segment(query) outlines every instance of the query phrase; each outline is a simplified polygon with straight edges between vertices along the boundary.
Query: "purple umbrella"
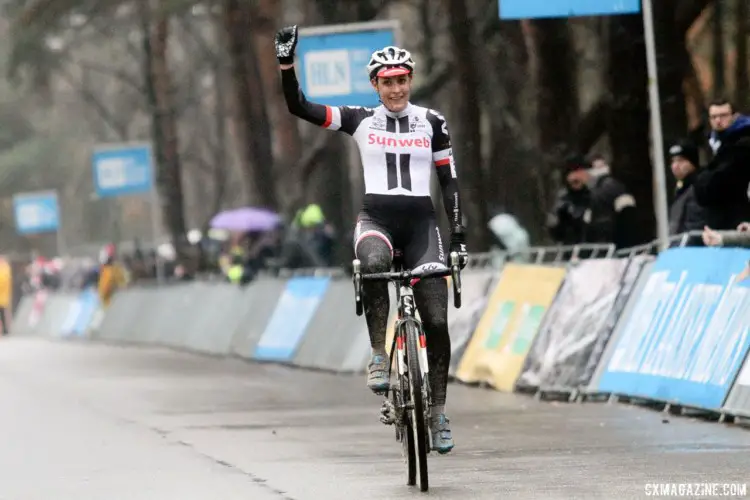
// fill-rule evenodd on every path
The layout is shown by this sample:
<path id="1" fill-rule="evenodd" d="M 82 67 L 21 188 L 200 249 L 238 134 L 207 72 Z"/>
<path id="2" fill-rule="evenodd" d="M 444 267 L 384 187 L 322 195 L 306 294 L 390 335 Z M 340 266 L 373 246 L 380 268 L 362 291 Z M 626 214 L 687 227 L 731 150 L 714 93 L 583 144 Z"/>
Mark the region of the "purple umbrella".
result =
<path id="1" fill-rule="evenodd" d="M 281 220 L 279 215 L 269 210 L 257 208 L 248 207 L 221 212 L 212 218 L 210 224 L 212 228 L 232 231 L 253 232 L 268 231 L 278 226 Z"/>

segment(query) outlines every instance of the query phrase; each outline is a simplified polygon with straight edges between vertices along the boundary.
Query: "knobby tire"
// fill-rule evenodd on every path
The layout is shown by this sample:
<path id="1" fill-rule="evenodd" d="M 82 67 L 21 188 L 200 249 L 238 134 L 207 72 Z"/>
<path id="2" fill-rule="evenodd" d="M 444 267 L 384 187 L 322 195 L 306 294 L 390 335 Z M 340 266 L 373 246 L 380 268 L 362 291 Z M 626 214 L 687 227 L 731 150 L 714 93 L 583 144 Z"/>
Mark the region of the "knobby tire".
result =
<path id="1" fill-rule="evenodd" d="M 407 321 L 403 326 L 406 339 L 406 354 L 408 366 L 410 395 L 413 406 L 410 417 L 413 433 L 413 439 L 416 443 L 416 456 L 418 465 L 420 490 L 424 492 L 428 490 L 427 441 L 428 437 L 427 432 L 423 394 L 423 381 L 419 361 L 419 332 L 415 324 Z"/>

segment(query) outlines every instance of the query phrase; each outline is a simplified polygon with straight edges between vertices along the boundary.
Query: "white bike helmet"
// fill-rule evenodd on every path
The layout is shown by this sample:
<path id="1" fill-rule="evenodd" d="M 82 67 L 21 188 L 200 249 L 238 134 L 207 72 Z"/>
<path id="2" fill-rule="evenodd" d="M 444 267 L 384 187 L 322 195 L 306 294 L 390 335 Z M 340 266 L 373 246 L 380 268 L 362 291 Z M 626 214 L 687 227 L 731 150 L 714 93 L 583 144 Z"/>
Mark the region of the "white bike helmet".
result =
<path id="1" fill-rule="evenodd" d="M 393 46 L 389 46 L 374 52 L 366 68 L 370 79 L 378 77 L 389 77 L 413 73 L 415 63 L 409 51 Z"/>

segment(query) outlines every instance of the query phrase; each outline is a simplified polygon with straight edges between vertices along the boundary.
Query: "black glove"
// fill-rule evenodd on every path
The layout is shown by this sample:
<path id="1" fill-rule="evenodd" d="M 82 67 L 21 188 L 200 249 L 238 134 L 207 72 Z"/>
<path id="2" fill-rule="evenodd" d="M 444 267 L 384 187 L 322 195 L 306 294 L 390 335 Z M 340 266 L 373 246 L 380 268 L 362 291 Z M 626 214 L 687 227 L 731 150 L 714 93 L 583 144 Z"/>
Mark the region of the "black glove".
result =
<path id="1" fill-rule="evenodd" d="M 450 244 L 449 253 L 457 252 L 459 259 L 459 265 L 462 270 L 468 263 L 468 252 L 466 248 L 466 239 L 462 227 L 457 227 L 452 230 Z"/>
<path id="2" fill-rule="evenodd" d="M 280 29 L 276 34 L 275 39 L 275 46 L 277 58 L 280 64 L 294 64 L 294 55 L 298 39 L 298 27 L 294 25 Z"/>

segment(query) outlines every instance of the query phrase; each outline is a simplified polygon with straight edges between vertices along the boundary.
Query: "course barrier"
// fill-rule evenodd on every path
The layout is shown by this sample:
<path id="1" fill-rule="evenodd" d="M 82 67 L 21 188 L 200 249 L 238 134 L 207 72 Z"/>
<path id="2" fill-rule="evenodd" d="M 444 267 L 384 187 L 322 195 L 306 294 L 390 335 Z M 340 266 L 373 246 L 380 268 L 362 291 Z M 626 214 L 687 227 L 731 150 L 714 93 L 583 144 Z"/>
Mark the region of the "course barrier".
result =
<path id="1" fill-rule="evenodd" d="M 616 254 L 610 249 L 542 249 L 510 261 L 489 255 L 462 273 L 463 307 L 456 310 L 449 300 L 448 318 L 452 347 L 450 374 L 460 382 L 486 384 L 497 390 L 531 392 L 539 396 L 561 392 L 570 402 L 594 395 L 643 400 L 726 415 L 750 417 L 750 280 L 738 282 L 737 277 L 750 258 L 749 250 L 718 248 L 670 248 L 655 256 L 652 246 Z M 260 278 L 243 287 L 221 282 L 186 282 L 160 287 L 136 287 L 120 291 L 103 310 L 94 291 L 52 294 L 42 291 L 22 298 L 10 333 L 161 345 L 217 355 L 232 355 L 254 360 L 339 372 L 364 372 L 371 351 L 365 320 L 354 313 L 353 287 L 349 276 L 315 273 Z M 391 285 L 392 308 L 387 331 L 388 348 L 393 337 L 395 292 Z"/>
<path id="2" fill-rule="evenodd" d="M 583 261 L 574 265 L 569 269 L 558 295 L 549 309 L 529 351 L 515 388 L 522 390 L 538 390 L 564 392 L 573 391 L 577 388 L 597 339 L 615 303 L 627 261 L 619 259 L 599 259 Z"/>
<path id="3" fill-rule="evenodd" d="M 511 391 L 546 311 L 555 297 L 566 272 L 564 268 L 510 263 L 505 266 L 475 332 L 470 341 L 456 371 L 456 376 L 461 382 L 476 383 L 486 383 L 498 389 Z"/>
<path id="4" fill-rule="evenodd" d="M 369 343 L 356 343 L 355 338 L 368 339 L 365 321 L 355 314 L 353 302 L 353 285 L 348 279 L 331 281 L 307 327 L 307 332 L 300 342 L 292 363 L 302 367 L 324 369 L 333 369 L 339 371 L 358 371 L 363 368 L 366 357 L 369 353 Z M 350 353 L 356 344 L 360 345 L 359 356 L 353 354 L 358 361 L 348 361 Z M 337 310 L 336 314 L 330 313 Z"/>
<path id="5" fill-rule="evenodd" d="M 643 279 L 647 280 L 630 316 L 620 319 L 625 322 L 619 337 L 612 344 L 612 354 L 598 381 L 597 391 L 638 397 L 688 407 L 717 411 L 721 410 L 750 347 L 750 290 L 746 284 L 735 283 L 750 258 L 750 250 L 711 248 L 674 248 L 660 254 L 650 271 Z"/>

